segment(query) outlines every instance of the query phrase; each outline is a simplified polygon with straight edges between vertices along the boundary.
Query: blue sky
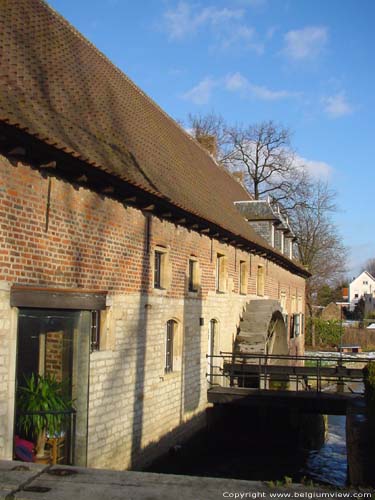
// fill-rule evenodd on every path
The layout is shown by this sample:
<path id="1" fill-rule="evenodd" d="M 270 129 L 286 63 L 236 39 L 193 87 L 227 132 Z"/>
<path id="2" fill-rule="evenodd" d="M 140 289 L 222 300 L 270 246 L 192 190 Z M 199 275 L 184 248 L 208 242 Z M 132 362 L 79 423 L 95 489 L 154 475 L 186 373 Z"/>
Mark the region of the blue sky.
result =
<path id="1" fill-rule="evenodd" d="M 214 111 L 223 115 L 229 122 L 246 124 L 266 120 L 274 120 L 293 130 L 293 143 L 299 156 L 305 160 L 312 174 L 327 180 L 337 192 L 340 211 L 336 219 L 345 243 L 350 247 L 349 276 L 353 276 L 366 259 L 375 256 L 375 176 L 371 149 L 375 140 L 374 107 L 375 74 L 374 65 L 375 33 L 375 2 L 371 0 L 229 0 L 198 1 L 146 0 L 49 0 L 50 5 L 65 17 L 175 119 L 184 119 L 189 112 L 202 113 Z"/>

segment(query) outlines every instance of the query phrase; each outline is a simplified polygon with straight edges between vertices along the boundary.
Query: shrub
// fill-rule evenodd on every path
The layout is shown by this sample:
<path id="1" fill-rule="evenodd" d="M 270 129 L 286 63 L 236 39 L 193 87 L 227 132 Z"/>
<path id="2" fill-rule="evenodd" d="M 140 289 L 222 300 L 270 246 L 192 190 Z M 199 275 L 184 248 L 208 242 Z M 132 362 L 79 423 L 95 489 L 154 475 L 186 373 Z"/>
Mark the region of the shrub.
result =
<path id="1" fill-rule="evenodd" d="M 308 320 L 307 331 L 308 333 L 306 341 L 311 341 L 311 331 L 313 326 L 315 329 L 315 341 L 317 345 L 325 345 L 336 346 L 340 344 L 341 340 L 344 330 L 342 326 L 340 321 L 336 320 L 324 320 L 320 318 L 313 318 Z"/>

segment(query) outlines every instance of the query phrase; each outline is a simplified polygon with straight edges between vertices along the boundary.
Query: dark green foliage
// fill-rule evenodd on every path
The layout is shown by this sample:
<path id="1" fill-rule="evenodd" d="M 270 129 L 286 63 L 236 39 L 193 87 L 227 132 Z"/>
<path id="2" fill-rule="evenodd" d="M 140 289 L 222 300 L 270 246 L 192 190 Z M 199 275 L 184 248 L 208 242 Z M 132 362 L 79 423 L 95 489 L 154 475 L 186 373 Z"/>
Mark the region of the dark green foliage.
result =
<path id="1" fill-rule="evenodd" d="M 27 434 L 31 433 L 35 436 L 43 432 L 47 432 L 51 435 L 60 434 L 67 416 L 63 414 L 47 413 L 38 414 L 37 412 L 62 411 L 67 411 L 71 409 L 72 405 L 72 401 L 64 395 L 66 393 L 65 384 L 57 381 L 55 377 L 51 376 L 39 376 L 33 374 L 26 378 L 23 386 L 18 387 L 17 396 L 17 424 L 20 430 L 23 430 Z"/>
<path id="2" fill-rule="evenodd" d="M 342 326 L 340 321 L 336 320 L 324 320 L 320 318 L 309 318 L 308 321 L 306 330 L 307 334 L 306 343 L 308 343 L 308 339 L 311 338 L 311 330 L 313 326 L 315 329 L 315 335 L 316 345 L 325 346 L 323 345 L 332 346 L 336 346 L 340 344 L 341 340 L 344 330 Z"/>

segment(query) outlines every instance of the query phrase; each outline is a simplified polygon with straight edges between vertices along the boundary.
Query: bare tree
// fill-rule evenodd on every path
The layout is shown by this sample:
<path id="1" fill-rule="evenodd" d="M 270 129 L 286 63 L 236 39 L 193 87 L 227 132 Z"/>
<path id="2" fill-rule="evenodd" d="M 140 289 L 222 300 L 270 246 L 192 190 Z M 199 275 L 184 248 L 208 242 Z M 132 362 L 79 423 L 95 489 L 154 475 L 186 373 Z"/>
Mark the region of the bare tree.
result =
<path id="1" fill-rule="evenodd" d="M 221 161 L 224 156 L 226 156 L 228 147 L 227 130 L 228 126 L 222 116 L 213 112 L 211 112 L 205 115 L 195 114 L 189 114 L 187 120 L 188 126 L 191 130 L 192 135 L 197 139 L 207 136 L 212 136 L 216 138 L 218 160 Z"/>
<path id="2" fill-rule="evenodd" d="M 294 155 L 291 148 L 289 131 L 271 122 L 264 122 L 245 128 L 237 126 L 227 129 L 228 139 L 231 145 L 231 151 L 222 159 L 231 170 L 244 170 L 247 177 L 247 184 L 255 199 L 259 199 L 268 195 L 272 195 L 278 200 L 287 198 L 291 187 L 291 174 L 295 174 L 294 161 Z"/>
<path id="3" fill-rule="evenodd" d="M 370 258 L 372 259 L 368 259 L 364 265 L 362 267 L 362 271 L 366 271 L 372 275 L 374 278 L 375 276 L 375 258 Z"/>
<path id="4" fill-rule="evenodd" d="M 289 130 L 271 121 L 264 122 L 246 127 L 240 126 L 229 126 L 221 116 L 214 113 L 207 115 L 189 115 L 189 122 L 195 136 L 214 135 L 217 139 L 219 153 L 218 158 L 230 171 L 243 171 L 245 175 L 245 185 L 256 200 L 269 196 L 282 205 L 282 209 L 288 216 L 298 241 L 299 260 L 313 274 L 307 283 L 307 294 L 306 298 L 309 314 L 312 315 L 312 307 L 318 291 L 323 284 L 335 285 L 345 272 L 346 250 L 331 215 L 336 211 L 335 199 L 336 195 L 325 183 L 313 180 L 304 166 L 297 163 L 295 154 L 291 145 L 291 134 Z"/>
<path id="5" fill-rule="evenodd" d="M 290 215 L 291 224 L 297 237 L 297 243 L 300 261 L 312 274 L 307 283 L 306 301 L 309 313 L 312 316 L 312 307 L 318 291 L 325 284 L 334 286 L 342 279 L 346 269 L 347 250 L 344 245 L 342 239 L 332 218 L 333 213 L 337 210 L 335 202 L 336 193 L 330 189 L 326 183 L 319 181 L 314 182 L 310 180 L 310 197 L 305 204 L 298 205 Z"/>
<path id="6" fill-rule="evenodd" d="M 240 126 L 229 126 L 221 116 L 214 113 L 210 113 L 206 115 L 189 115 L 188 121 L 193 133 L 196 138 L 208 135 L 216 136 L 218 151 L 218 160 L 231 171 L 241 171 L 245 173 L 244 180 L 246 186 L 255 199 L 259 199 L 269 196 L 282 204 L 285 210 L 292 209 L 308 197 L 308 177 L 304 168 L 296 164 L 294 151 L 291 146 L 289 130 L 271 121 L 264 122 L 246 127 Z"/>

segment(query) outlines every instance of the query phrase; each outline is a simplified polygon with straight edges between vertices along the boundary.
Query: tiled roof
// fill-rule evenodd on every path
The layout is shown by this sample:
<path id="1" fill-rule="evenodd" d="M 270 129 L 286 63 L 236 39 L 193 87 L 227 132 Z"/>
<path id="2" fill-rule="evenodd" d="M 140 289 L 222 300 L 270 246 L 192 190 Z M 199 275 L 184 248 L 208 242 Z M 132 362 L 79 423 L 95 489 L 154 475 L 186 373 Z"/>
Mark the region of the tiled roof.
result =
<path id="1" fill-rule="evenodd" d="M 0 120 L 17 127 L 45 142 L 91 165 L 155 195 L 232 233 L 240 236 L 276 254 L 249 226 L 234 207 L 234 201 L 250 199 L 248 193 L 225 169 L 217 165 L 209 155 L 127 77 L 65 20 L 41 0 L 0 0 Z"/>

